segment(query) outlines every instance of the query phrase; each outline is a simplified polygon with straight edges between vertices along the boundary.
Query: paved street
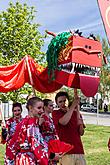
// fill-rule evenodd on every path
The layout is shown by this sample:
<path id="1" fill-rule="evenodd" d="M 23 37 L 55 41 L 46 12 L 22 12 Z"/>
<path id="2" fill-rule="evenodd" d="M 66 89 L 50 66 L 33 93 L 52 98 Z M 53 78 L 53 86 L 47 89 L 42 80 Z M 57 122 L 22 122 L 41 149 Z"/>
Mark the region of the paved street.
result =
<path id="1" fill-rule="evenodd" d="M 82 112 L 81 110 L 81 113 L 83 117 L 85 124 L 92 124 L 99 125 L 110 126 L 110 114 L 98 114 L 94 113 Z"/>
<path id="2" fill-rule="evenodd" d="M 110 114 L 99 114 L 98 117 L 96 113 L 92 113 L 80 111 L 83 117 L 85 124 L 93 124 L 97 125 L 98 124 L 99 125 L 110 126 Z M 23 111 L 22 116 L 25 117 L 28 113 L 26 108 L 24 107 L 23 106 Z"/>

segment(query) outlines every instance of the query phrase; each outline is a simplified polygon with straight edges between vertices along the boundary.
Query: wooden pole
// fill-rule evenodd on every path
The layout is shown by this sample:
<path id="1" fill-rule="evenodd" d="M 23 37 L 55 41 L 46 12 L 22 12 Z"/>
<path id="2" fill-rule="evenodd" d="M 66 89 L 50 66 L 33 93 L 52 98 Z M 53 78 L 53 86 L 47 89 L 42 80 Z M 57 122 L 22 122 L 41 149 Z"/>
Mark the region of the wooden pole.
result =
<path id="1" fill-rule="evenodd" d="M 78 103 L 77 110 L 77 118 L 79 121 L 80 117 L 80 105 Z M 78 93 L 76 88 L 74 88 L 74 96 L 76 100 L 78 97 Z"/>
<path id="2" fill-rule="evenodd" d="M 26 62 L 28 70 L 29 76 L 30 81 L 32 85 L 32 90 L 34 94 L 35 97 L 36 95 L 36 93 L 34 88 L 33 85 L 34 84 L 33 81 L 31 72 L 28 60 L 28 56 L 26 56 Z"/>
<path id="3" fill-rule="evenodd" d="M 78 93 L 76 88 L 74 88 L 74 97 L 77 98 L 78 97 Z"/>
<path id="4" fill-rule="evenodd" d="M 0 101 L 0 109 L 1 113 L 2 125 L 5 126 L 6 126 L 6 124 L 4 114 L 2 101 Z"/>

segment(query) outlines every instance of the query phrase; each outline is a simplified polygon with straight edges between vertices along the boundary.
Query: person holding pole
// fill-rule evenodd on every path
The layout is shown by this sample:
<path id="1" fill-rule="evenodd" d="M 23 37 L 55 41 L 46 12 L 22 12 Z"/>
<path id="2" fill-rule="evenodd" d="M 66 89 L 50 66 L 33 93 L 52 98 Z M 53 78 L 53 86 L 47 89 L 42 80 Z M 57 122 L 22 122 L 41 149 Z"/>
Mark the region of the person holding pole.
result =
<path id="1" fill-rule="evenodd" d="M 69 97 L 67 92 L 66 92 L 61 91 L 57 93 L 55 97 L 56 104 L 57 104 L 59 109 L 54 111 L 53 112 L 52 114 L 54 123 L 60 140 L 70 144 L 75 146 L 74 147 L 74 148 L 62 157 L 60 161 L 60 165 L 86 165 L 86 162 L 84 156 L 84 151 L 81 139 L 81 137 L 84 133 L 84 129 L 85 127 L 83 121 L 83 120 L 79 111 L 79 105 L 80 101 L 77 95 L 75 95 L 75 98 L 70 107 L 66 106 L 66 101 L 69 100 Z"/>

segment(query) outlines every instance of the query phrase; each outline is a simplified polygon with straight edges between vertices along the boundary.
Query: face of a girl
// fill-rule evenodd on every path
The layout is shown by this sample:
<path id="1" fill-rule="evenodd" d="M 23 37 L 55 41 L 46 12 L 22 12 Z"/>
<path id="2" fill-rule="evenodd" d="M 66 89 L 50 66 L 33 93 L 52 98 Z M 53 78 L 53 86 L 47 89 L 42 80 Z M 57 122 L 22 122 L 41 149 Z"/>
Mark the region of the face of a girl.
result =
<path id="1" fill-rule="evenodd" d="M 19 118 L 21 117 L 22 110 L 21 109 L 18 105 L 17 107 L 14 107 L 13 110 L 13 116 L 18 119 Z"/>
<path id="2" fill-rule="evenodd" d="M 45 106 L 45 110 L 49 113 L 52 113 L 54 106 L 53 108 L 53 103 L 54 102 L 50 101 L 48 102 L 48 106 Z"/>
<path id="3" fill-rule="evenodd" d="M 39 117 L 44 111 L 43 108 L 44 107 L 44 103 L 40 101 L 36 102 L 31 108 L 31 112 L 33 117 L 37 117 L 35 116 Z"/>

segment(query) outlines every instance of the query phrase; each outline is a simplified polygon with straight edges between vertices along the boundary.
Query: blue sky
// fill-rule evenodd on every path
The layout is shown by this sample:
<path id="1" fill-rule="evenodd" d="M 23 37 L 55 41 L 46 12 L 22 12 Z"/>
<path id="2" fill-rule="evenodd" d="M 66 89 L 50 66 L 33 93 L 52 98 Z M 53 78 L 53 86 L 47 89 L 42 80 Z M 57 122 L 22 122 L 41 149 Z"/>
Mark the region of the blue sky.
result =
<path id="1" fill-rule="evenodd" d="M 65 31 L 80 29 L 83 33 L 83 36 L 89 36 L 90 33 L 93 33 L 95 35 L 100 35 L 101 38 L 106 37 L 103 25 L 100 14 L 97 2 L 97 0 L 19 0 L 20 3 L 26 3 L 30 6 L 34 6 L 35 7 L 37 11 L 36 16 L 34 21 L 41 24 L 42 25 L 39 29 L 42 34 L 44 34 L 44 32 L 46 29 L 53 32 L 58 33 Z M 0 0 L 0 11 L 5 10 L 7 8 L 10 1 L 11 0 Z M 51 37 L 47 39 L 46 38 L 45 45 L 48 45 L 49 41 Z M 16 0 L 12 0 L 12 2 L 16 2 Z"/>

